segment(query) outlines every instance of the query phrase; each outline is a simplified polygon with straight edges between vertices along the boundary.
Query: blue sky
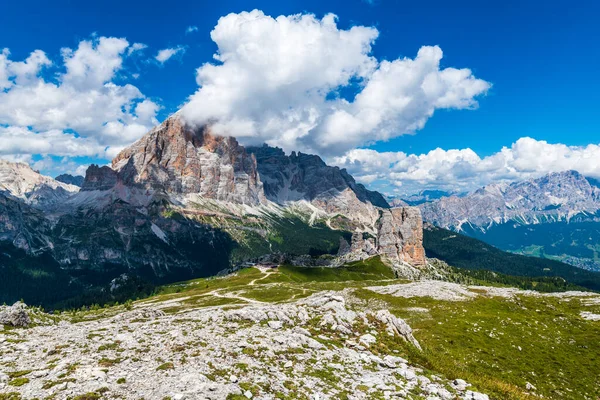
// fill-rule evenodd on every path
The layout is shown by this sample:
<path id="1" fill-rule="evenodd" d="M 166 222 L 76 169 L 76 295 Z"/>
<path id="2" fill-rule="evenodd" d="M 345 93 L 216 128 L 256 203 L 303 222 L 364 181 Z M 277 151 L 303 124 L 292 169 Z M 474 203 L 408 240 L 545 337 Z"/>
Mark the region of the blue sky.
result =
<path id="1" fill-rule="evenodd" d="M 42 50 L 54 65 L 39 70 L 45 81 L 52 83 L 65 68 L 61 65 L 61 47 L 76 49 L 81 41 L 102 37 L 125 38 L 129 44 L 142 43 L 148 47 L 127 58 L 111 80 L 118 85 L 133 84 L 144 95 L 134 103 L 148 99 L 160 107 L 156 114 L 158 122 L 181 107 L 198 88 L 195 69 L 212 59 L 218 48 L 209 35 L 219 19 L 227 14 L 258 9 L 270 17 L 312 12 L 318 20 L 330 13 L 337 15 L 337 30 L 347 30 L 355 26 L 373 27 L 379 32 L 369 54 L 379 62 L 407 57 L 414 59 L 422 46 L 439 46 L 444 53 L 439 67 L 469 68 L 474 76 L 492 85 L 485 93 L 474 96 L 479 107 L 454 107 L 438 109 L 415 134 L 403 135 L 401 125 L 395 134 L 373 134 L 374 139 L 357 142 L 356 148 L 373 150 L 378 153 L 318 150 L 328 161 L 346 167 L 364 182 L 386 192 L 408 192 L 435 187 L 458 190 L 503 179 L 514 180 L 537 175 L 559 168 L 576 168 L 593 177 L 600 175 L 600 166 L 591 159 L 600 141 L 598 115 L 600 80 L 598 74 L 600 29 L 597 22 L 600 4 L 593 1 L 462 1 L 456 2 L 440 1 L 418 2 L 381 0 L 372 2 L 348 1 L 228 1 L 214 2 L 180 1 L 169 4 L 162 1 L 106 1 L 100 2 L 54 1 L 5 2 L 0 8 L 0 48 L 10 49 L 10 60 L 23 61 L 34 49 Z M 48 149 L 49 153 L 31 154 L 31 161 L 47 160 L 39 165 L 45 173 L 57 174 L 62 164 L 72 166 L 106 161 L 106 155 L 52 154 Z M 471 153 L 430 155 L 434 162 L 422 156 L 437 148 L 471 150 L 480 160 L 474 160 Z M 523 159 L 522 153 L 528 148 L 545 150 L 542 154 L 552 156 L 544 161 Z M 160 49 L 184 49 L 162 64 L 154 59 Z M 9 127 L 22 124 L 0 115 L 0 126 Z M 352 101 L 356 91 L 353 86 L 338 92 Z M 16 158 L 20 148 L 14 146 L 4 154 Z M 36 133 L 47 130 L 47 126 L 37 127 L 33 124 L 26 126 Z M 78 136 L 86 136 L 67 126 L 63 131 Z M 503 146 L 513 152 L 500 156 Z"/>

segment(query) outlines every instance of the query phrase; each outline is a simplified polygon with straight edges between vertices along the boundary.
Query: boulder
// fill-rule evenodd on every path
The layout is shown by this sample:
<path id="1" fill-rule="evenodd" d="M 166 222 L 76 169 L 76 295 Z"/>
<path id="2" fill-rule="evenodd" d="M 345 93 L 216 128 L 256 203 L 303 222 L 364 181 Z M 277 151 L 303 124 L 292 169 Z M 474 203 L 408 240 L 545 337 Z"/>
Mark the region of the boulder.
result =
<path id="1" fill-rule="evenodd" d="M 13 326 L 16 327 L 26 327 L 30 325 L 31 321 L 29 316 L 27 312 L 27 307 L 24 303 L 20 302 L 16 302 L 16 303 L 0 312 L 0 324 Z"/>
<path id="2" fill-rule="evenodd" d="M 387 310 L 379 310 L 375 315 L 378 320 L 387 326 L 387 330 L 389 334 L 396 335 L 400 336 L 420 350 L 422 349 L 419 343 L 412 334 L 412 328 L 402 319 L 398 318 L 392 314 Z"/>

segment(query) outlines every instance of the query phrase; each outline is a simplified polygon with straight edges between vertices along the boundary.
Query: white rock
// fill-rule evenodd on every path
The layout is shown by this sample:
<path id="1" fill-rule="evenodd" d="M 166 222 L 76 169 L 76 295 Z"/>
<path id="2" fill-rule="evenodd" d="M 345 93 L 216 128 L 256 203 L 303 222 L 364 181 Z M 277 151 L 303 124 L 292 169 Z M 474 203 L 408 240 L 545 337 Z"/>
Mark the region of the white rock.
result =
<path id="1" fill-rule="evenodd" d="M 268 320 L 268 325 L 271 329 L 278 330 L 282 328 L 283 326 L 283 322 L 281 321 L 270 320 L 269 322 Z"/>
<path id="2" fill-rule="evenodd" d="M 367 346 L 369 346 L 372 344 L 376 343 L 377 340 L 376 339 L 373 335 L 367 333 L 367 334 L 362 335 L 359 339 L 359 341 Z"/>
<path id="3" fill-rule="evenodd" d="M 460 391 L 464 391 L 469 385 L 467 382 L 461 379 L 456 379 L 452 382 L 452 386 L 457 390 Z"/>

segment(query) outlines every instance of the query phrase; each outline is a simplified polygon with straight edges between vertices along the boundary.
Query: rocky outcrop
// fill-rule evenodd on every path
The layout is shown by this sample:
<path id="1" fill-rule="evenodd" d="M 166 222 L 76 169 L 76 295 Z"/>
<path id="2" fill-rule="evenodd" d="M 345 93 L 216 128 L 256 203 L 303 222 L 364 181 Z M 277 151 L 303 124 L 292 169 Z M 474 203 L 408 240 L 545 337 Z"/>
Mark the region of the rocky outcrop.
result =
<path id="1" fill-rule="evenodd" d="M 419 209 L 414 207 L 403 207 L 386 210 L 381 210 L 379 219 L 377 223 L 377 248 L 378 252 L 391 261 L 399 261 L 408 263 L 412 265 L 425 265 L 426 262 L 424 249 L 422 244 L 423 240 L 423 225 L 421 215 Z"/>
<path id="2" fill-rule="evenodd" d="M 174 194 L 197 194 L 206 198 L 244 204 L 258 204 L 264 200 L 262 184 L 258 176 L 256 161 L 253 155 L 247 153 L 245 149 L 239 145 L 235 138 L 214 135 L 208 126 L 194 127 L 188 125 L 175 114 L 141 139 L 117 155 L 112 164 L 120 182 L 127 186 L 134 186 L 159 190 Z"/>
<path id="3" fill-rule="evenodd" d="M 319 292 L 301 300 L 278 303 L 263 303 L 222 289 L 205 295 L 222 302 L 223 298 L 235 299 L 236 307 L 226 305 L 206 306 L 183 301 L 180 296 L 144 303 L 136 302 L 130 312 L 114 307 L 108 311 L 80 312 L 83 320 L 73 324 L 66 316 L 46 316 L 46 322 L 24 330 L 12 330 L 10 335 L 0 333 L 0 393 L 13 393 L 10 398 L 117 398 L 126 400 L 149 399 L 260 399 L 283 398 L 338 399 L 348 397 L 357 400 L 427 397 L 431 399 L 488 399 L 487 395 L 467 391 L 468 383 L 464 381 L 451 381 L 421 368 L 411 360 L 399 356 L 400 342 L 405 340 L 419 347 L 408 324 L 385 309 L 354 309 L 352 292 Z M 17 371 L 28 378 L 20 385 L 9 385 L 9 375 Z M 59 363 L 48 365 L 47 358 L 60 352 Z M 180 309 L 179 313 L 161 312 L 174 307 Z M 398 340 L 389 340 L 388 335 L 396 336 Z"/>
<path id="4" fill-rule="evenodd" d="M 107 166 L 90 165 L 87 170 L 85 179 L 81 187 L 81 191 L 102 190 L 108 190 L 114 187 L 118 181 L 118 175 L 114 170 Z"/>
<path id="5" fill-rule="evenodd" d="M 15 327 L 27 327 L 31 322 L 30 318 L 27 312 L 27 306 L 21 302 L 17 302 L 9 307 L 5 307 L 5 309 L 0 311 L 0 325 L 7 325 Z"/>

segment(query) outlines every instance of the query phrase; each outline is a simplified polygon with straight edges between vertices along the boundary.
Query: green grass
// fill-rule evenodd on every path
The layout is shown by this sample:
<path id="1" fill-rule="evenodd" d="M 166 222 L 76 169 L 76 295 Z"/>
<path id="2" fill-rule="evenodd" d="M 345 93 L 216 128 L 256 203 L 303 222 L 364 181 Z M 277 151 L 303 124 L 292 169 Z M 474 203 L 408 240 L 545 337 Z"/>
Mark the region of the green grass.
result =
<path id="1" fill-rule="evenodd" d="M 398 338 L 380 334 L 372 350 L 380 355 L 398 354 L 424 369 L 427 374 L 435 374 L 449 379 L 462 378 L 473 384 L 472 389 L 490 394 L 491 399 L 528 400 L 532 398 L 525 390 L 526 381 L 537 387 L 536 393 L 548 399 L 596 399 L 600 393 L 600 323 L 580 319 L 579 312 L 585 310 L 600 313 L 600 306 L 584 306 L 579 299 L 564 301 L 551 297 L 521 296 L 513 300 L 480 296 L 472 300 L 461 302 L 438 301 L 431 298 L 398 298 L 369 291 L 366 287 L 373 285 L 401 284 L 408 281 L 396 279 L 393 271 L 378 257 L 336 268 L 282 266 L 264 273 L 255 268 L 248 268 L 226 277 L 199 279 L 166 286 L 157 295 L 143 302 L 155 302 L 176 299 L 183 300 L 170 311 L 177 312 L 191 308 L 215 306 L 236 307 L 245 300 L 225 297 L 230 294 L 273 304 L 309 296 L 316 291 L 354 289 L 357 310 L 374 304 L 379 308 L 387 308 L 396 315 L 407 320 L 423 348 L 422 353 Z M 488 276 L 486 271 L 475 271 L 462 274 L 460 269 L 448 269 L 459 282 L 469 283 L 503 285 L 507 277 L 497 274 Z M 322 368 L 305 371 L 335 386 L 335 372 Z M 319 332 L 331 337 L 325 346 L 342 346 L 345 339 L 321 327 Z M 160 360 L 158 370 L 174 369 L 173 363 Z M 246 348 L 244 354 L 256 356 L 255 350 Z M 525 282 L 524 278 L 509 277 L 519 284 Z M 108 363 L 115 363 L 121 360 L 103 359 Z M 212 374 L 216 377 L 222 371 L 215 369 Z M 213 291 L 224 297 L 212 296 Z M 423 309 L 419 313 L 414 308 Z"/>
<path id="2" fill-rule="evenodd" d="M 537 387 L 537 393 L 552 399 L 569 399 L 596 398 L 600 392 L 600 324 L 583 320 L 578 316 L 582 306 L 579 299 L 567 301 L 546 297 L 521 296 L 515 301 L 498 298 L 477 297 L 473 300 L 462 302 L 435 301 L 430 298 L 417 298 L 407 299 L 373 293 L 367 290 L 359 290 L 355 293 L 364 300 L 377 300 L 385 302 L 391 311 L 408 322 L 415 331 L 414 335 L 425 349 L 421 353 L 405 347 L 403 355 L 426 368 L 451 379 L 463 378 L 496 399 L 529 399 L 525 392 L 526 381 Z M 418 313 L 411 311 L 413 307 L 428 308 L 428 313 Z"/>
<path id="3" fill-rule="evenodd" d="M 72 398 L 72 400 L 96 400 L 101 399 L 102 395 L 96 392 L 89 392 L 89 393 L 78 395 Z"/>
<path id="4" fill-rule="evenodd" d="M 174 369 L 174 364 L 171 362 L 167 362 L 160 365 L 156 368 L 157 371 L 161 371 L 170 370 Z"/>
<path id="5" fill-rule="evenodd" d="M 384 263 L 379 256 L 351 263 L 337 268 L 323 267 L 302 267 L 287 265 L 279 266 L 279 275 L 265 279 L 260 283 L 281 282 L 293 282 L 297 283 L 308 282 L 331 282 L 358 281 L 394 279 L 395 275 L 391 268 Z"/>
<path id="6" fill-rule="evenodd" d="M 19 387 L 24 385 L 30 382 L 29 378 L 21 377 L 19 378 L 15 378 L 9 381 L 8 384 L 11 386 Z"/>
<path id="7" fill-rule="evenodd" d="M 19 393 L 15 392 L 11 392 L 9 393 L 0 393 L 0 400 L 21 400 L 21 396 Z"/>

